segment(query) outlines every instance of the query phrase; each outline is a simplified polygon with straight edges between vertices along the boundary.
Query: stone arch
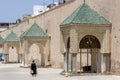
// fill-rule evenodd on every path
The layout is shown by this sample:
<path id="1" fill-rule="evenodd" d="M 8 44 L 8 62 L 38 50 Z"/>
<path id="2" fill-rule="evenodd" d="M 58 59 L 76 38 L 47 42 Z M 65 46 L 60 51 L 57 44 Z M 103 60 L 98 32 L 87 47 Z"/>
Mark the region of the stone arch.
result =
<path id="1" fill-rule="evenodd" d="M 8 50 L 9 49 L 8 51 L 9 55 L 9 62 L 18 62 L 18 51 L 16 46 L 13 45 L 9 46 Z"/>
<path id="2" fill-rule="evenodd" d="M 99 40 L 93 35 L 85 35 L 80 41 L 79 45 L 80 51 L 80 64 L 81 68 L 83 71 L 84 73 L 84 71 L 87 72 L 96 72 L 99 71 L 97 70 L 101 68 L 99 67 L 100 65 L 100 50 L 101 46 Z"/>
<path id="3" fill-rule="evenodd" d="M 35 61 L 37 65 L 37 66 L 41 66 L 43 63 L 43 58 L 44 48 L 41 44 L 35 43 L 34 43 L 30 45 L 29 49 L 28 60 L 29 64 L 33 61 L 31 60 L 35 60 Z"/>
<path id="4" fill-rule="evenodd" d="M 101 46 L 99 41 L 95 36 L 91 35 L 87 35 L 85 36 L 84 36 L 80 42 L 79 47 L 80 48 L 99 48 L 100 50 Z"/>

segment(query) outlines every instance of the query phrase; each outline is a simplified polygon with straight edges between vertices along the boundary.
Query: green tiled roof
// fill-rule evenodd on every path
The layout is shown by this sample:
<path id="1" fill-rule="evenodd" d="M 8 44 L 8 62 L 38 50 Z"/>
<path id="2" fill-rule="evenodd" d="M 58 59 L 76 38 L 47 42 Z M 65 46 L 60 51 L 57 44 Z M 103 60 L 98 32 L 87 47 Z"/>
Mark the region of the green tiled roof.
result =
<path id="1" fill-rule="evenodd" d="M 28 36 L 31 37 L 29 36 L 33 37 L 32 36 L 38 37 L 43 36 L 48 36 L 46 32 L 44 32 L 44 31 L 41 27 L 37 26 L 39 25 L 35 23 L 30 27 L 32 28 L 30 28 L 26 31 L 19 37 L 23 37 Z"/>
<path id="2" fill-rule="evenodd" d="M 10 41 L 19 41 L 21 39 L 16 35 L 18 34 L 15 34 L 12 30 L 11 33 L 6 37 L 4 41 L 7 41 L 5 42 Z"/>
<path id="3" fill-rule="evenodd" d="M 92 9 L 85 3 L 83 3 L 82 6 L 81 6 L 74 11 L 70 16 L 61 23 L 61 26 L 69 24 L 111 24 L 109 21 L 102 16 Z"/>
<path id="4" fill-rule="evenodd" d="M 4 40 L 0 35 L 0 44 L 2 44 Z"/>

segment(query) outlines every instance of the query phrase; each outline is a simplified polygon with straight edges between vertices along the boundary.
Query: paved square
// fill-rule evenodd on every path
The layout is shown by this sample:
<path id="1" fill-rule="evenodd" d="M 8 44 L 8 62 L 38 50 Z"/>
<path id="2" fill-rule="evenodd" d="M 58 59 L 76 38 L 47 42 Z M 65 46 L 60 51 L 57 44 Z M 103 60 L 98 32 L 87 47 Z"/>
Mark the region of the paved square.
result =
<path id="1" fill-rule="evenodd" d="M 30 74 L 30 69 L 28 68 L 22 68 L 18 67 L 21 65 L 19 64 L 0 64 L 0 80 L 120 80 L 120 76 L 110 75 L 105 75 L 89 76 L 79 76 L 67 77 L 60 75 L 60 72 L 63 70 L 61 69 L 45 68 L 38 68 L 38 73 L 37 77 L 32 77 Z"/>

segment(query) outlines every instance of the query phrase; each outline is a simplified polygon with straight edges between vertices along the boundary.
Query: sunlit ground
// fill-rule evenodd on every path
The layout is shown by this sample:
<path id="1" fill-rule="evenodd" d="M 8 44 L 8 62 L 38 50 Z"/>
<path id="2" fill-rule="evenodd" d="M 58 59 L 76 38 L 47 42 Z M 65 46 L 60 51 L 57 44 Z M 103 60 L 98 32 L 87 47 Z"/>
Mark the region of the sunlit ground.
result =
<path id="1" fill-rule="evenodd" d="M 110 75 L 103 75 L 87 76 L 78 76 L 66 77 L 62 75 L 60 75 L 60 71 L 61 73 L 62 69 L 44 68 L 40 68 L 38 69 L 38 73 L 37 77 L 32 77 L 30 74 L 30 69 L 28 68 L 22 68 L 18 67 L 21 65 L 19 64 L 4 64 L 0 63 L 0 80 L 120 80 L 120 76 Z"/>

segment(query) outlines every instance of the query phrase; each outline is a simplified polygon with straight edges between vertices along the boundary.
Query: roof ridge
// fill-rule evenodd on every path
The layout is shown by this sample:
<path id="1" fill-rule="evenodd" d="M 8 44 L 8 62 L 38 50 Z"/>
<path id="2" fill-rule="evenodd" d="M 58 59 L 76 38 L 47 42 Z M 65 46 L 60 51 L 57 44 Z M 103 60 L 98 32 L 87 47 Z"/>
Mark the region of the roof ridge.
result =
<path id="1" fill-rule="evenodd" d="M 71 22 L 73 22 L 75 18 L 79 15 L 78 13 L 81 9 L 86 4 L 84 3 L 80 6 L 74 12 L 78 10 L 78 12 L 76 14 L 76 15 Z M 79 10 L 78 10 L 79 9 Z"/>
<path id="2" fill-rule="evenodd" d="M 25 34 L 26 34 L 30 31 L 29 30 L 33 28 L 32 26 L 34 26 L 36 24 L 38 26 L 35 22 L 26 32 L 25 30 Z"/>
<path id="3" fill-rule="evenodd" d="M 69 16 L 59 25 L 61 26 L 71 24 L 112 24 L 105 18 L 103 17 L 105 16 L 103 16 L 93 9 L 88 5 L 85 3 L 84 3 L 79 7 Z"/>
<path id="4" fill-rule="evenodd" d="M 35 37 L 40 36 L 47 36 L 47 34 L 38 24 L 34 23 L 29 29 L 22 34 L 21 35 L 20 37 L 29 36 L 37 36 Z"/>
<path id="5" fill-rule="evenodd" d="M 20 40 L 19 37 L 17 36 L 17 34 L 12 31 L 11 31 L 11 33 L 8 34 L 8 36 L 5 39 L 4 41 L 19 41 Z M 12 38 L 11 37 L 12 37 Z M 12 40 L 11 40 L 12 39 Z"/>

